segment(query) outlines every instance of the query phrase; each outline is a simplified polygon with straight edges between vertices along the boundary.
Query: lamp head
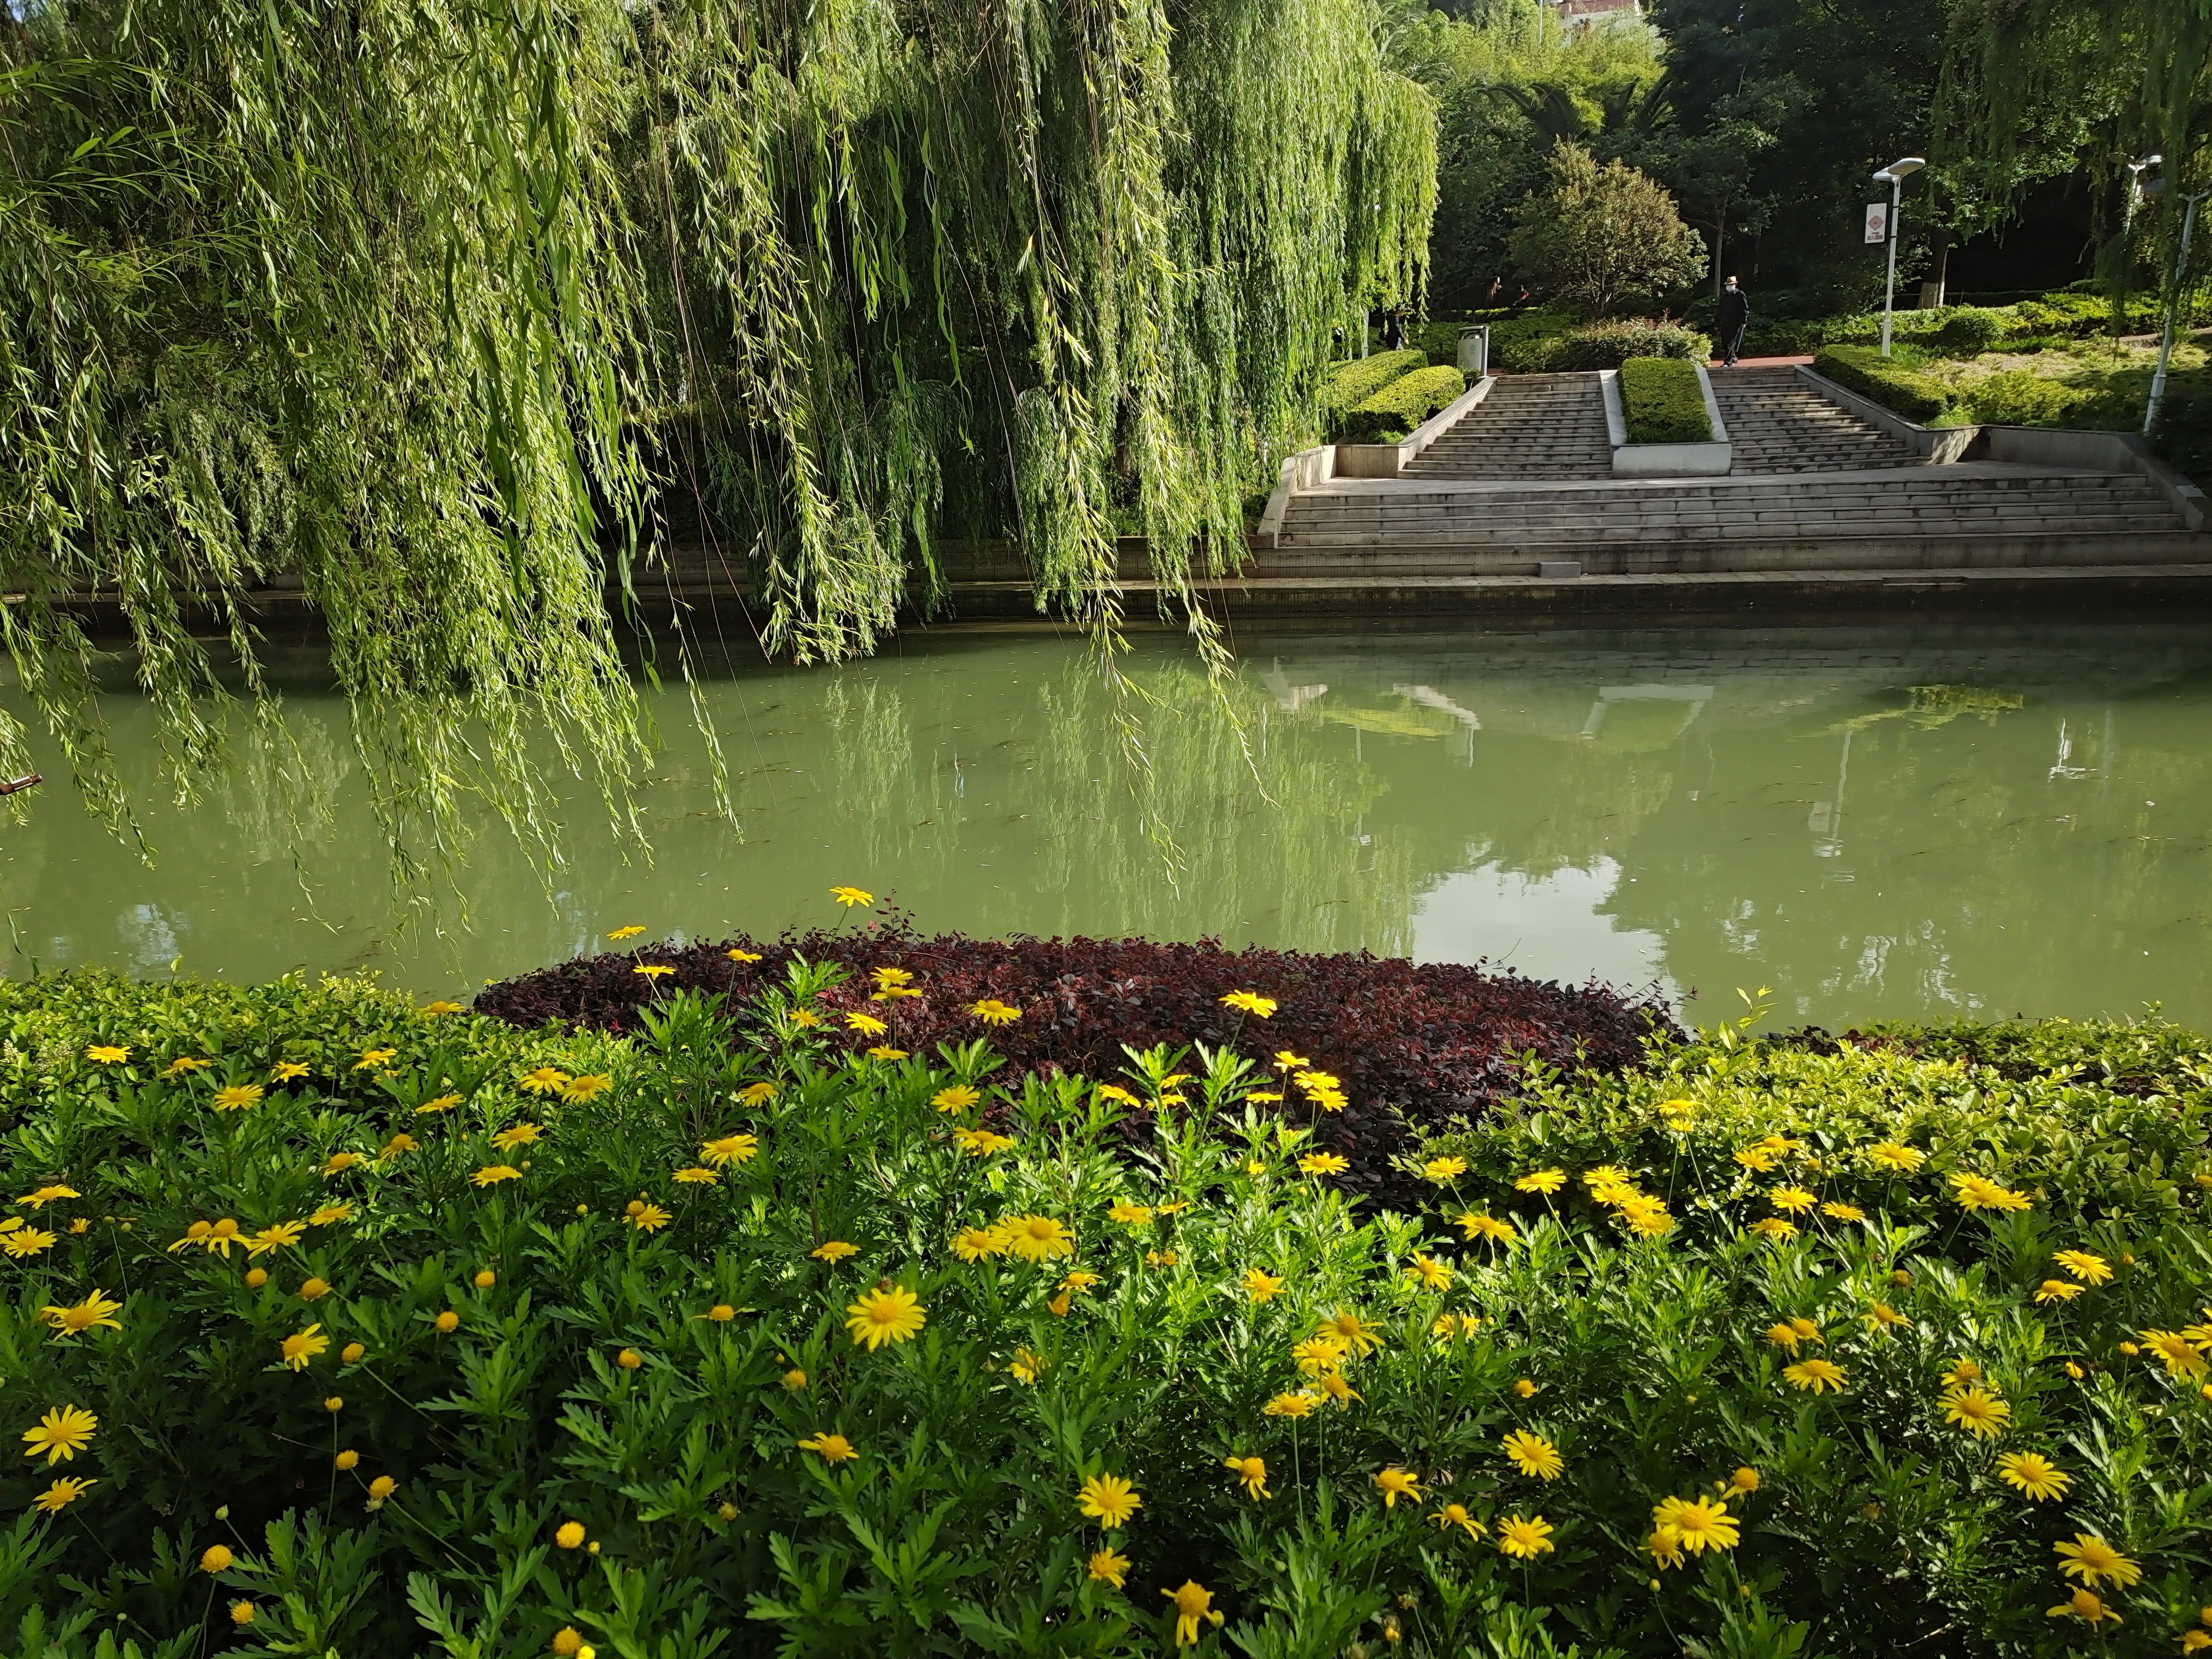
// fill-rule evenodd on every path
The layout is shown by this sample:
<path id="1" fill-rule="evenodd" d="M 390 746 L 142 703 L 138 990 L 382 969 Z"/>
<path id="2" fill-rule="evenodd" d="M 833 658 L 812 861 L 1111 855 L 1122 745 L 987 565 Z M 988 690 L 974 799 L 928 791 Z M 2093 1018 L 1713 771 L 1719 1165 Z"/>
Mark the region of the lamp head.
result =
<path id="1" fill-rule="evenodd" d="M 1876 182 L 1896 182 L 1923 168 L 1926 164 L 1923 158 L 1908 156 L 1894 161 L 1872 175 Z"/>

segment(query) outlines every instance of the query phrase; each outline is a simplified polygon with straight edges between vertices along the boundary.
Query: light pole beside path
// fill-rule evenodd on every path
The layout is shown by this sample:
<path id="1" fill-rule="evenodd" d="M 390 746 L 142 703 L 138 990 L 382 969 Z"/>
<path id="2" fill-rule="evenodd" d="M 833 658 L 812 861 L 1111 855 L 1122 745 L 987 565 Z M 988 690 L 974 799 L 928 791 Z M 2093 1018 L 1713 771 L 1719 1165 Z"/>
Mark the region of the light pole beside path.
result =
<path id="1" fill-rule="evenodd" d="M 1886 358 L 1891 355 L 1892 325 L 1902 179 L 1925 167 L 1923 158 L 1905 157 L 1872 174 L 1875 182 L 1887 182 L 1891 185 L 1892 199 L 1887 228 L 1888 246 L 1886 289 L 1880 354 Z"/>
<path id="2" fill-rule="evenodd" d="M 2148 395 L 2142 430 L 2147 435 L 2150 433 L 2162 400 L 2168 364 L 2175 337 L 2177 318 L 2187 272 L 2189 251 L 2198 204 L 2212 192 L 2211 189 L 2185 195 L 2185 216 L 2166 305 L 2160 351 Z"/>

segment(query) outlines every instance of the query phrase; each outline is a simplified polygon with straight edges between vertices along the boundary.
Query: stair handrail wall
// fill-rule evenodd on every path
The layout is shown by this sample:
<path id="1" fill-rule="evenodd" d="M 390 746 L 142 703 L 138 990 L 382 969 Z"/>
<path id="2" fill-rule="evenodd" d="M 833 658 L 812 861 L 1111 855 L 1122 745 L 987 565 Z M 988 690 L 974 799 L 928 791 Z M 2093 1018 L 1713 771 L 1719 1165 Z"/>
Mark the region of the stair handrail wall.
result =
<path id="1" fill-rule="evenodd" d="M 1313 489 L 1340 476 L 1394 477 L 1462 417 L 1486 398 L 1497 378 L 1486 375 L 1469 386 L 1467 392 L 1396 445 L 1323 445 L 1294 453 L 1279 464 L 1278 479 L 1251 538 L 1254 547 L 1270 550 L 1279 547 L 1281 525 L 1291 499 L 1298 491 Z M 1340 459 L 1351 463 L 1340 470 Z"/>

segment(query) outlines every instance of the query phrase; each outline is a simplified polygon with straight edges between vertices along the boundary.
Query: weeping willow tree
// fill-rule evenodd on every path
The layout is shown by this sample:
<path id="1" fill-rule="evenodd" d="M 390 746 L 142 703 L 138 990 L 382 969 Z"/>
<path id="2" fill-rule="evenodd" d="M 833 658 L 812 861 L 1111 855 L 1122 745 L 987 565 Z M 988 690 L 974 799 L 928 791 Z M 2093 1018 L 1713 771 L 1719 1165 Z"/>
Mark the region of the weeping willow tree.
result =
<path id="1" fill-rule="evenodd" d="M 1937 101 L 1937 155 L 1954 189 L 1983 201 L 1991 221 L 2036 179 L 2085 166 L 2106 185 L 2125 178 L 2129 161 L 2160 155 L 2170 188 L 2135 210 L 2113 211 L 2114 190 L 2100 204 L 2105 269 L 2124 287 L 2134 259 L 2148 254 L 2172 283 L 2178 277 L 2173 256 L 2180 226 L 2179 196 L 2212 183 L 2212 0 L 1953 0 L 1947 53 Z"/>
<path id="2" fill-rule="evenodd" d="M 1435 191 L 1433 118 L 1425 94 L 1385 68 L 1370 0 L 0 0 L 0 629 L 26 694 L 103 813 L 127 812 L 100 737 L 84 595 L 120 619 L 180 790 L 216 761 L 232 702 L 273 720 L 252 595 L 294 581 L 323 620 L 387 827 L 438 853 L 471 791 L 528 831 L 544 801 L 531 756 L 547 731 L 562 764 L 596 777 L 618 819 L 648 737 L 621 655 L 620 608 L 656 580 L 672 536 L 697 536 L 750 583 L 764 642 L 802 661 L 872 649 L 914 587 L 933 587 L 945 520 L 1018 537 L 1044 602 L 1111 626 L 1118 615 L 1115 537 L 1138 533 L 1170 592 L 1221 566 L 1241 540 L 1241 501 L 1307 416 L 1316 368 L 1371 304 L 1417 297 Z M 21 765 L 28 732 L 0 720 L 0 765 Z"/>

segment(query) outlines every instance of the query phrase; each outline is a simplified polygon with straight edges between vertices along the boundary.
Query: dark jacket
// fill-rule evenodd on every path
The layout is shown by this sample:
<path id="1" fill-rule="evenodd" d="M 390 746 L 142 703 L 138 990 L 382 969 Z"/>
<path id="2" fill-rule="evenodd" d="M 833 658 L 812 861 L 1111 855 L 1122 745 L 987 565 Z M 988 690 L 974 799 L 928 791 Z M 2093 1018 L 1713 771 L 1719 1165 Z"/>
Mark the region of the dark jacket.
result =
<path id="1" fill-rule="evenodd" d="M 1732 290 L 1723 289 L 1717 300 L 1715 318 L 1716 330 L 1723 336 L 1730 335 L 1746 325 L 1749 313 L 1747 297 L 1739 289 Z"/>

